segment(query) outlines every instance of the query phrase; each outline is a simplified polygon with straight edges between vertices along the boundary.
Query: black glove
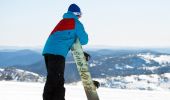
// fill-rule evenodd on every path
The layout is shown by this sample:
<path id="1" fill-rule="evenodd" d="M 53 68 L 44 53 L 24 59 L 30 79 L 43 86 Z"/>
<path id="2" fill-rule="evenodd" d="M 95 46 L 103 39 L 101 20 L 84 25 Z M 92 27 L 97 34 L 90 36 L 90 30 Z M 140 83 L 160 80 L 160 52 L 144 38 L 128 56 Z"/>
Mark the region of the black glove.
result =
<path id="1" fill-rule="evenodd" d="M 91 57 L 88 53 L 84 52 L 84 54 L 87 62 L 88 60 L 89 62 L 89 60 Z"/>
<path id="2" fill-rule="evenodd" d="M 98 81 L 93 80 L 93 84 L 97 87 L 95 88 L 99 88 L 100 84 Z"/>

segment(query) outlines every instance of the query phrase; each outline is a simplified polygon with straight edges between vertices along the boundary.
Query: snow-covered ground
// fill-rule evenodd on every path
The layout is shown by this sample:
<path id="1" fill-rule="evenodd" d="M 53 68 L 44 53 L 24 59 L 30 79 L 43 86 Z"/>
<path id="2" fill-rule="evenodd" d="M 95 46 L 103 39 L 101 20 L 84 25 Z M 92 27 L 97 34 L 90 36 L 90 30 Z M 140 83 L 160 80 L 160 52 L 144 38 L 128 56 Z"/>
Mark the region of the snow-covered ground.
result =
<path id="1" fill-rule="evenodd" d="M 34 83 L 18 82 L 14 82 L 0 81 L 0 100 L 42 100 L 42 95 L 44 83 Z M 142 90 L 144 91 L 138 90 L 128 90 L 114 89 L 104 88 L 100 88 L 97 90 L 99 94 L 100 100 L 169 100 L 170 96 L 170 92 L 166 91 L 150 91 Z M 65 85 L 66 89 L 66 100 L 87 100 L 86 97 L 85 93 L 82 86 L 80 84 L 78 85 Z"/>

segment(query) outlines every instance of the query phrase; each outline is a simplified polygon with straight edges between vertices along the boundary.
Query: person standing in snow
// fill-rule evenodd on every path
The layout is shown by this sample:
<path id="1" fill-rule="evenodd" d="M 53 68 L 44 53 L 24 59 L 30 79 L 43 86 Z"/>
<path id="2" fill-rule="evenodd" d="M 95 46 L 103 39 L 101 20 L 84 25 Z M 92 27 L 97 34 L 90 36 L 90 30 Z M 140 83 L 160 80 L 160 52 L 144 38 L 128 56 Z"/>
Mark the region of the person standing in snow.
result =
<path id="1" fill-rule="evenodd" d="M 81 17 L 82 13 L 79 7 L 75 4 L 71 4 L 68 9 L 67 14 L 66 12 L 63 16 L 63 18 L 56 26 L 52 31 L 47 40 L 43 50 L 43 55 L 44 55 L 47 72 L 47 79 L 44 88 L 43 96 L 43 100 L 65 100 L 65 96 L 64 79 L 65 59 L 68 53 L 76 39 L 77 38 L 79 38 L 81 45 L 86 45 L 88 42 L 88 34 L 86 33 L 82 24 L 78 19 Z M 86 58 L 88 58 L 88 56 L 86 53 Z"/>

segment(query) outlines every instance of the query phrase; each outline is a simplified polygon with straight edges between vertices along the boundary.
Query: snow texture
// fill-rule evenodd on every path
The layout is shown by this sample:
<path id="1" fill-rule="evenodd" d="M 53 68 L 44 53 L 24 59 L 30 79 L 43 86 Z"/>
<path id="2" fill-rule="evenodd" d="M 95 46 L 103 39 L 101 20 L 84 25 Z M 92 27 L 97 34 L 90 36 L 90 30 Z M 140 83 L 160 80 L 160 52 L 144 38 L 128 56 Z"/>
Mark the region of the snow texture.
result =
<path id="1" fill-rule="evenodd" d="M 138 56 L 143 58 L 145 61 L 149 63 L 151 59 L 152 60 L 153 60 L 159 63 L 159 64 L 163 64 L 170 63 L 170 56 L 168 55 L 162 55 L 156 56 L 149 53 L 145 54 L 138 54 Z"/>
<path id="2" fill-rule="evenodd" d="M 0 81 L 0 100 L 42 100 L 42 96 L 43 88 L 44 84 L 40 83 L 34 83 L 18 82 L 14 82 Z M 164 91 L 149 91 L 131 90 L 112 89 L 106 88 L 100 88 L 97 90 L 99 94 L 100 100 L 168 100 L 170 97 L 170 92 Z M 85 93 L 81 84 L 77 85 L 66 85 L 66 100 L 87 100 L 86 97 Z"/>

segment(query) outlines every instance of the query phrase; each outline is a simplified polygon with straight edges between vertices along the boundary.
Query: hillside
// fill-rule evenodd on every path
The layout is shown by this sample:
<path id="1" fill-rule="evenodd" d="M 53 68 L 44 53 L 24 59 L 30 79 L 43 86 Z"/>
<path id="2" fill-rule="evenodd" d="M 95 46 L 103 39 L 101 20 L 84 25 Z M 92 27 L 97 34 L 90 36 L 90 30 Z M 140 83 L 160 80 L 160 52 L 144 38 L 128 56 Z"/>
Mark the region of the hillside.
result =
<path id="1" fill-rule="evenodd" d="M 100 81 L 101 82 L 101 86 L 106 87 L 116 88 L 129 89 L 152 90 L 169 90 L 170 86 L 168 85 L 170 80 L 169 74 L 170 72 L 170 54 L 168 53 L 159 52 L 155 50 L 141 49 L 143 50 L 128 50 L 130 49 L 124 50 L 101 49 L 99 50 L 87 50 L 88 53 L 92 56 L 90 61 L 89 62 L 89 69 L 91 73 L 93 78 Z M 2 80 L 6 80 L 4 77 L 5 76 L 9 78 L 13 78 L 10 80 L 16 80 L 15 76 L 16 77 L 21 77 L 17 79 L 17 81 L 21 81 L 23 76 L 23 72 L 30 71 L 30 72 L 39 74 L 41 77 L 46 75 L 46 71 L 44 62 L 43 57 L 40 52 L 35 51 L 33 50 L 26 49 L 22 50 L 4 50 L 6 51 L 1 50 L 0 53 L 0 68 L 4 70 L 2 71 L 1 71 L 1 77 L 4 76 L 0 79 Z M 76 67 L 71 54 L 69 52 L 67 59 L 66 58 L 65 78 L 65 82 L 68 83 L 79 82 L 80 80 Z M 18 73 L 17 69 L 18 70 L 24 70 L 19 74 Z M 16 76 L 20 74 L 22 76 Z M 2 73 L 6 73 L 7 74 L 3 74 Z M 30 79 L 26 79 L 24 80 L 28 80 Z M 27 74 L 26 76 L 23 77 L 27 77 Z"/>

